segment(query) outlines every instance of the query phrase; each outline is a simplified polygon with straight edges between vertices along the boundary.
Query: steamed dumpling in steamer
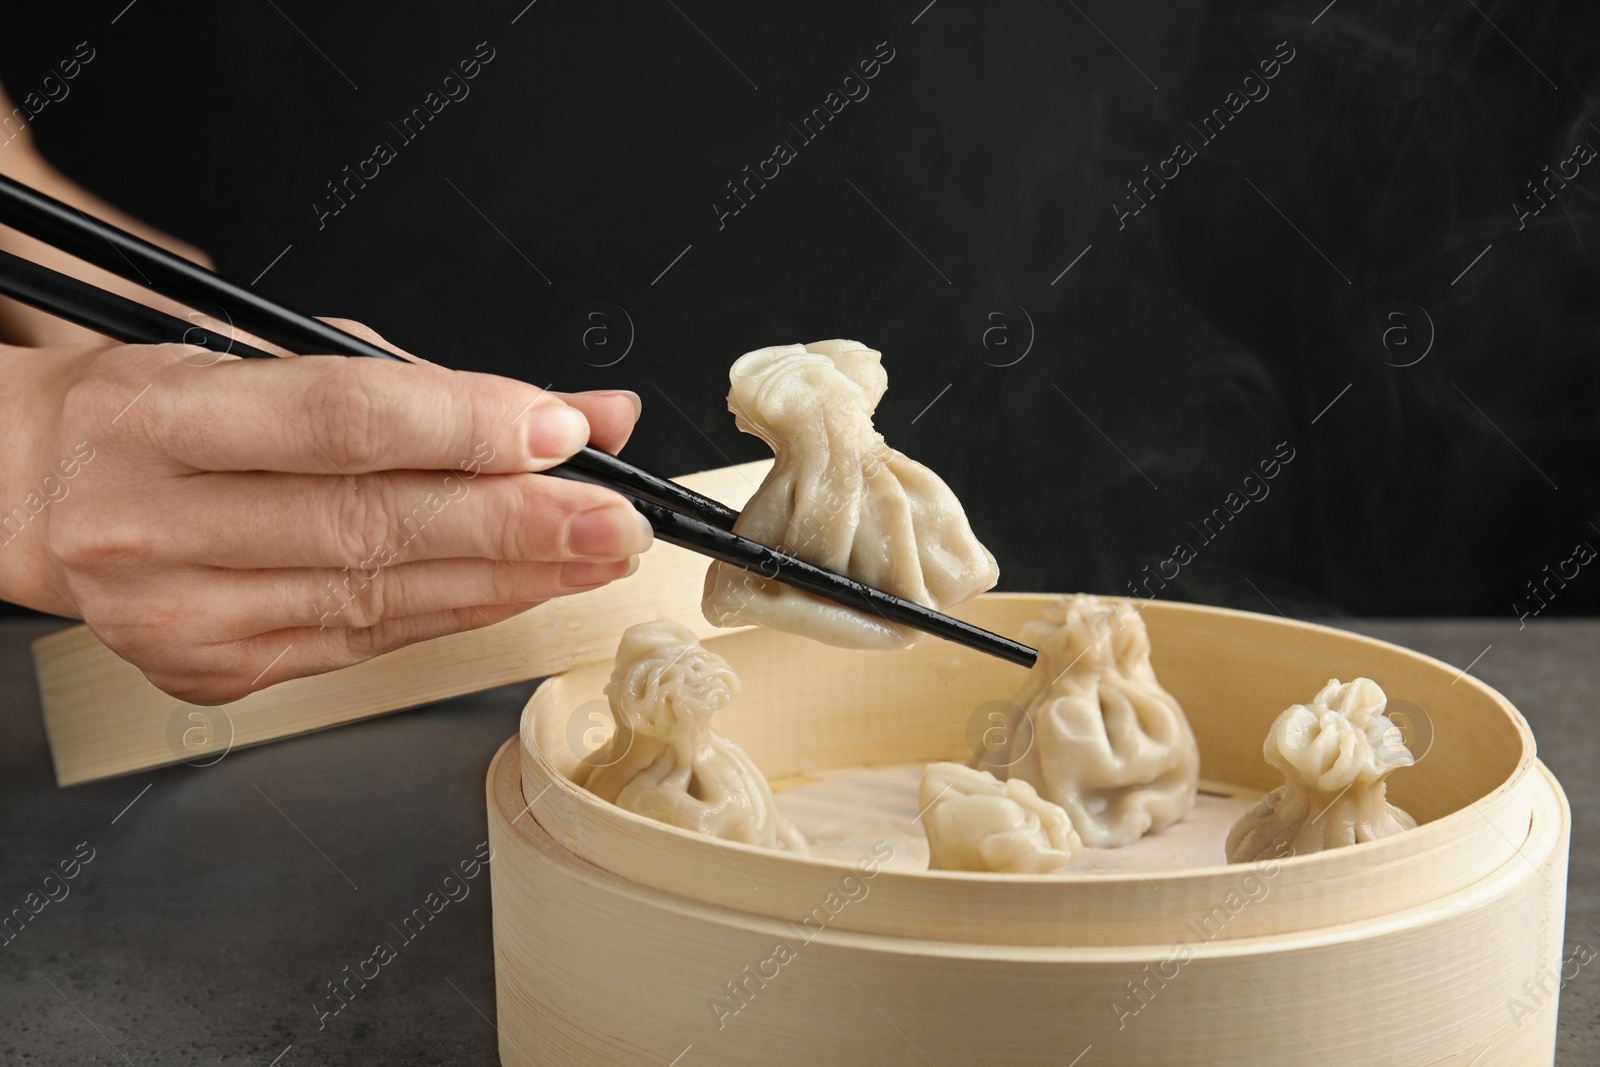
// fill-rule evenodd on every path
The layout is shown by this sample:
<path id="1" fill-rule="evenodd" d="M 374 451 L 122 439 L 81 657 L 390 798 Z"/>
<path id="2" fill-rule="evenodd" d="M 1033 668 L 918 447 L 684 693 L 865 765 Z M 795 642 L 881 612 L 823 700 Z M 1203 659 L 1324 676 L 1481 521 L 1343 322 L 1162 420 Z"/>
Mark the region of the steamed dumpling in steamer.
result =
<path id="1" fill-rule="evenodd" d="M 920 816 L 929 846 L 929 869 L 1007 873 L 1050 873 L 1070 863 L 1080 855 L 1083 845 L 1064 809 L 1041 798 L 1030 784 L 1021 780 L 1000 781 L 992 774 L 948 761 L 927 766 L 919 790 Z"/>
<path id="2" fill-rule="evenodd" d="M 959 501 L 938 475 L 886 445 L 871 419 L 888 383 L 877 352 L 851 340 L 763 348 L 744 355 L 731 367 L 729 405 L 739 428 L 762 438 L 775 451 L 774 465 L 741 513 L 733 529 L 740 535 L 940 611 L 991 588 L 998 579 L 997 563 L 972 532 Z M 898 650 L 912 644 L 921 634 L 728 565 L 713 562 L 707 574 L 702 605 L 706 619 L 719 627 L 756 624 L 803 635 L 839 647 Z"/>
<path id="3" fill-rule="evenodd" d="M 1309 704 L 1292 705 L 1275 720 L 1262 749 L 1268 762 L 1284 773 L 1286 783 L 1266 795 L 1232 827 L 1225 850 L 1230 863 L 1247 862 L 1266 856 L 1281 856 L 1286 848 L 1301 855 L 1393 835 L 1415 827 L 1415 818 L 1387 801 L 1385 779 L 1393 771 L 1415 763 L 1398 727 L 1384 714 L 1388 701 L 1382 689 L 1370 679 L 1358 678 L 1345 685 L 1331 679 Z"/>
<path id="4" fill-rule="evenodd" d="M 779 811 L 771 787 L 750 757 L 739 746 L 711 729 L 711 716 L 739 694 L 740 681 L 723 658 L 701 647 L 694 633 L 676 622 L 660 621 L 633 626 L 624 633 L 606 691 L 616 727 L 607 747 L 573 777 L 591 792 L 629 811 L 672 825 L 728 840 L 768 847 L 804 849 L 804 839 Z"/>
<path id="5" fill-rule="evenodd" d="M 1088 847 L 1123 847 L 1182 818 L 1195 802 L 1199 769 L 1198 747 L 1180 704 L 1160 684 L 1151 665 L 1149 637 L 1142 616 L 1128 604 L 1079 593 L 1048 604 L 1045 619 L 1025 625 L 1020 640 L 1039 648 L 1039 660 L 1015 700 L 1030 720 L 1031 730 L 1009 730 L 1002 745 L 983 759 L 1003 777 L 1024 779 L 1034 785 L 1043 797 L 1063 807 Z"/>

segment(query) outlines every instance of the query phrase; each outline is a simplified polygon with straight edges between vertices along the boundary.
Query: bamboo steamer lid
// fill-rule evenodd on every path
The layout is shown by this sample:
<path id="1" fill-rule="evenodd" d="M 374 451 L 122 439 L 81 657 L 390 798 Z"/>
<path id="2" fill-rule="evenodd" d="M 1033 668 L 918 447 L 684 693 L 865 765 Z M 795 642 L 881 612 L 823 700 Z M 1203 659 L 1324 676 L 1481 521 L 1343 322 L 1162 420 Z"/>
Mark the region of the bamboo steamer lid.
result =
<path id="1" fill-rule="evenodd" d="M 1275 715 L 1337 677 L 1364 675 L 1428 712 L 1435 735 L 1425 759 L 1390 779 L 1390 798 L 1417 817 L 1419 828 L 1381 841 L 1265 864 L 1212 865 L 1128 874 L 1064 871 L 1048 877 L 880 869 L 870 880 L 841 863 L 708 839 L 619 810 L 570 783 L 579 758 L 568 738 L 573 711 L 600 700 L 610 661 L 586 664 L 545 682 L 528 703 L 520 733 L 497 756 L 488 779 L 501 1057 L 506 1064 L 889 1064 L 1129 1064 L 1550 1065 L 1553 1061 L 1570 814 L 1519 713 L 1496 691 L 1434 659 L 1355 634 L 1248 613 L 1156 602 L 1143 605 L 1158 675 L 1183 704 L 1199 743 L 1204 777 L 1262 791 L 1280 784 L 1260 748 Z M 965 726 L 974 707 L 1020 688 L 1021 670 L 931 638 L 904 654 L 851 653 L 761 629 L 709 639 L 742 676 L 743 693 L 717 720 L 774 781 L 868 765 L 966 759 Z M 989 595 L 963 607 L 962 616 L 1006 634 L 1043 613 L 1043 596 Z M 857 898 L 808 926 L 803 921 L 853 876 Z"/>

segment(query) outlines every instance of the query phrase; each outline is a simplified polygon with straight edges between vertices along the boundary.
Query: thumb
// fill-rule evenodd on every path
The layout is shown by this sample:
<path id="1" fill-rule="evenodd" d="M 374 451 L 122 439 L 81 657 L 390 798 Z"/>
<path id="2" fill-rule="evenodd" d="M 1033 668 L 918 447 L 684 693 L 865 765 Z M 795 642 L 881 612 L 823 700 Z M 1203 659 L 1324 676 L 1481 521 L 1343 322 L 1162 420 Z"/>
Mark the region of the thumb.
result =
<path id="1" fill-rule="evenodd" d="M 387 340 L 367 325 L 354 320 L 331 317 L 318 317 L 325 323 L 386 350 L 409 362 L 420 364 L 433 365 L 428 361 L 405 351 Z"/>

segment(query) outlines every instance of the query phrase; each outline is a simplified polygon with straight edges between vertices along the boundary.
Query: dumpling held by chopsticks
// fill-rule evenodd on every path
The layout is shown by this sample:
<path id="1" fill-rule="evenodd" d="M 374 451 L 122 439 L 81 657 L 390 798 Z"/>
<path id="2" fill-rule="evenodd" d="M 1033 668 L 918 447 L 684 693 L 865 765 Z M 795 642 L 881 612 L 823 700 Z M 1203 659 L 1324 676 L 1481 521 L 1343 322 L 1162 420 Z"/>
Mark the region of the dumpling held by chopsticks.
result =
<path id="1" fill-rule="evenodd" d="M 775 463 L 733 527 L 738 534 L 898 596 L 941 611 L 991 588 L 998 579 L 997 563 L 972 532 L 960 502 L 939 476 L 885 444 L 871 418 L 888 385 L 880 353 L 851 340 L 764 348 L 744 355 L 731 367 L 729 405 L 739 428 L 762 438 L 774 449 Z M 840 606 L 750 572 L 718 562 L 708 570 L 702 604 L 706 619 L 717 626 L 763 625 L 838 646 L 867 649 L 899 649 L 912 644 L 921 634 L 872 614 Z"/>

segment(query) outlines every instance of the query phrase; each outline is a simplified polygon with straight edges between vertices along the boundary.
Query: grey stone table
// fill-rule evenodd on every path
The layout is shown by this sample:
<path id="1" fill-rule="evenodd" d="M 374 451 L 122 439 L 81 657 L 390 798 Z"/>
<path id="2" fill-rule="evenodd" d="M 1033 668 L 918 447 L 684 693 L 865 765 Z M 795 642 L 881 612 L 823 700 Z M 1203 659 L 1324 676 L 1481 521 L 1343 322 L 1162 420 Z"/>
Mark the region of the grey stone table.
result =
<path id="1" fill-rule="evenodd" d="M 513 733 L 531 682 L 229 755 L 211 767 L 182 766 L 64 790 L 56 788 L 40 720 L 28 644 L 57 624 L 8 621 L 0 632 L 0 914 L 20 904 L 65 862 L 76 877 L 47 883 L 53 899 L 0 950 L 0 1064 L 468 1064 L 497 1062 L 488 874 L 480 874 L 407 940 L 396 926 L 478 851 L 486 836 L 483 778 L 493 751 Z M 1521 631 L 1514 621 L 1340 623 L 1471 668 L 1527 713 L 1544 758 L 1566 788 L 1574 814 L 1566 945 L 1600 947 L 1600 744 L 1593 725 L 1600 698 L 1600 621 L 1532 622 Z M 1561 992 L 1559 1064 L 1568 1067 L 1600 1063 L 1600 965 L 1600 959 L 1577 973 Z M 368 957 L 380 940 L 397 947 L 397 955 L 335 1015 L 325 986 Z"/>

